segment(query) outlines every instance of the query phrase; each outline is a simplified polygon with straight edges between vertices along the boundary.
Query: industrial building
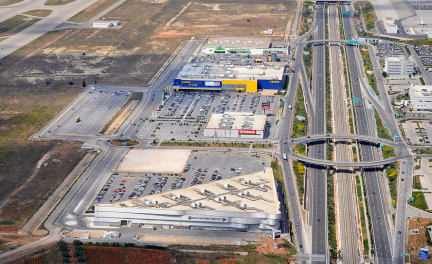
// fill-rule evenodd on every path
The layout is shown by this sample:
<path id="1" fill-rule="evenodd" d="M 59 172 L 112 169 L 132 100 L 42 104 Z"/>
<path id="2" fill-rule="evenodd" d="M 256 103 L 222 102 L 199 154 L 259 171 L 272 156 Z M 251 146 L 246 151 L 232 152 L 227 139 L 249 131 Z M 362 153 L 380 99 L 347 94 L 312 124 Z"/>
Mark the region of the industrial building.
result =
<path id="1" fill-rule="evenodd" d="M 109 28 L 111 27 L 118 26 L 120 25 L 120 21 L 96 21 L 94 22 L 93 23 L 93 27 L 98 28 Z"/>
<path id="2" fill-rule="evenodd" d="M 401 55 L 400 56 L 394 57 L 387 57 L 385 58 L 385 62 L 384 71 L 387 72 L 388 76 L 391 77 L 408 77 L 408 76 L 413 74 L 414 70 L 414 66 L 413 61 L 411 56 L 407 56 Z"/>
<path id="3" fill-rule="evenodd" d="M 411 108 L 415 111 L 432 111 L 432 86 L 420 85 L 414 85 L 412 84 L 409 90 L 409 93 L 411 101 Z"/>
<path id="4" fill-rule="evenodd" d="M 225 230 L 250 231 L 270 231 L 274 229 L 279 229 L 281 216 L 280 207 L 272 168 L 265 168 L 264 170 L 256 173 L 208 183 L 158 194 L 128 200 L 111 204 L 99 204 L 95 206 L 94 226 L 123 226 L 151 228 L 155 227 L 164 228 L 174 228 L 191 229 L 195 228 Z"/>
<path id="5" fill-rule="evenodd" d="M 245 112 L 226 112 L 223 114 L 212 114 L 204 129 L 204 137 L 225 138 L 236 138 L 259 139 L 264 139 L 264 134 L 266 119 L 266 115 L 253 115 L 253 113 Z"/>
<path id="6" fill-rule="evenodd" d="M 228 53 L 247 54 L 260 55 L 266 52 L 274 52 L 280 54 L 288 54 L 288 45 L 280 45 L 280 43 L 271 43 L 271 38 L 264 38 L 242 37 L 211 37 L 206 39 L 206 41 L 202 47 L 202 52 L 206 54 L 217 54 L 221 53 L 224 54 Z"/>
<path id="7" fill-rule="evenodd" d="M 387 33 L 398 33 L 398 27 L 395 23 L 394 18 L 390 16 L 384 16 L 383 18 L 383 22 L 384 28 L 385 28 Z"/>
<path id="8" fill-rule="evenodd" d="M 250 65 L 246 66 L 222 65 L 199 63 L 186 63 L 178 75 L 174 80 L 173 89 L 180 90 L 219 90 L 239 92 L 256 92 L 260 89 L 280 90 L 284 87 L 286 77 L 284 74 L 285 66 L 277 65 L 264 65 L 254 66 Z"/>

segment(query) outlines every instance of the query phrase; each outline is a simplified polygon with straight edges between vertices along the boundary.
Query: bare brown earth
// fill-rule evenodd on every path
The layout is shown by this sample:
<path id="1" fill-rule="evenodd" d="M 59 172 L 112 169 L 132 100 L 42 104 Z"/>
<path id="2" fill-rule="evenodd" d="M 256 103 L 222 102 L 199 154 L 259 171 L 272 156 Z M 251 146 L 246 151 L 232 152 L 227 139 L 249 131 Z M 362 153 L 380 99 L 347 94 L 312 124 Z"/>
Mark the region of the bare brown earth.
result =
<path id="1" fill-rule="evenodd" d="M 407 254 L 411 254 L 411 261 L 414 263 L 430 263 L 430 260 L 419 259 L 419 249 L 427 247 L 426 237 L 425 234 L 427 231 L 426 227 L 429 225 L 432 225 L 432 219 L 430 219 L 419 217 L 413 217 L 409 222 L 409 227 L 407 231 L 414 229 L 419 229 L 419 234 L 415 235 L 409 235 L 407 245 Z"/>

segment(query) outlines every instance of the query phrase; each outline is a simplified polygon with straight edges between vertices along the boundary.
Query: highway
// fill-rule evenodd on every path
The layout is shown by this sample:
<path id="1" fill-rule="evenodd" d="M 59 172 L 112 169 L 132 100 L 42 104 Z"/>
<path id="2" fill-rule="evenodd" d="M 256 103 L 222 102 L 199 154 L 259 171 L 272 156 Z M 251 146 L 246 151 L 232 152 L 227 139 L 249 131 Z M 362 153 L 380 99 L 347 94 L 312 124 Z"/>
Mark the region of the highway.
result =
<path id="1" fill-rule="evenodd" d="M 393 242 L 393 238 L 390 214 L 387 203 L 388 199 L 383 196 L 388 194 L 383 192 L 384 187 L 380 179 L 382 172 L 376 169 L 365 169 L 363 175 L 366 188 L 366 194 L 369 212 L 370 220 L 372 224 L 372 233 L 374 241 L 374 257 L 375 263 L 392 263 L 393 251 L 392 246 Z M 357 63 L 358 59 L 356 57 L 357 47 L 352 45 L 347 45 L 346 49 L 351 82 L 352 92 L 353 98 L 359 98 L 359 103 L 353 104 L 355 110 L 357 133 L 363 135 L 373 135 L 371 130 L 372 124 L 371 116 L 367 107 L 366 102 L 363 96 L 359 78 L 361 78 L 360 69 L 364 69 Z M 369 144 L 360 144 L 360 150 L 362 161 L 372 161 L 379 158 L 377 149 Z M 343 15 L 344 34 L 346 39 L 353 39 L 354 36 L 352 22 L 352 15 Z M 342 11 L 349 11 L 353 12 L 351 5 L 342 5 Z"/>
<path id="2" fill-rule="evenodd" d="M 359 234 L 357 216 L 355 190 L 355 176 L 353 168 L 337 167 L 335 173 L 337 183 L 335 187 L 337 202 L 336 212 L 338 221 L 338 226 L 340 246 L 339 247 L 343 261 L 347 263 L 360 263 L 359 253 Z M 344 75 L 339 73 L 343 72 L 343 67 L 341 64 L 341 57 L 340 48 L 338 43 L 330 43 L 330 54 L 331 77 L 333 128 L 335 133 L 349 133 L 348 116 L 346 105 L 346 91 L 343 80 Z M 352 154 L 349 142 L 342 140 L 336 140 L 334 147 L 334 157 L 336 161 L 352 162 Z M 339 25 L 337 9 L 335 4 L 329 4 L 329 39 L 335 39 L 339 38 Z"/>
<path id="3" fill-rule="evenodd" d="M 311 253 L 317 256 L 314 263 L 325 263 L 325 261 L 317 260 L 323 258 L 328 260 L 329 256 L 328 245 L 328 237 L 327 232 L 328 228 L 327 213 L 327 184 L 327 172 L 324 167 L 318 166 L 312 166 L 307 169 L 308 198 L 306 201 L 309 212 L 309 217 L 308 221 L 311 228 Z M 310 134 L 322 134 L 326 133 L 326 92 L 325 69 L 325 43 L 315 43 L 313 49 L 312 89 L 315 98 L 314 115 L 310 128 Z M 325 30 L 326 26 L 325 21 L 325 3 L 317 3 L 315 7 L 315 20 L 318 27 L 317 32 L 313 39 L 325 39 Z M 313 142 L 308 144 L 308 155 L 313 158 L 326 159 L 326 145 L 324 140 Z"/>

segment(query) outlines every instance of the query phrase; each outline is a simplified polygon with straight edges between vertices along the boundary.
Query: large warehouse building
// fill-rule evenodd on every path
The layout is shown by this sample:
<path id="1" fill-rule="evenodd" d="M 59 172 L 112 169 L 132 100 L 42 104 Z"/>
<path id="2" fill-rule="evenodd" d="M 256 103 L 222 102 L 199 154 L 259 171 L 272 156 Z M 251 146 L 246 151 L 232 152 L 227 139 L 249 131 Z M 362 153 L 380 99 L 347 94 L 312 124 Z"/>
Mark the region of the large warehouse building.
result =
<path id="1" fill-rule="evenodd" d="M 164 228 L 196 228 L 247 231 L 270 231 L 274 229 L 279 229 L 281 216 L 280 207 L 272 168 L 265 168 L 264 171 L 200 185 L 167 192 L 128 200 L 111 204 L 96 204 L 94 222 L 95 226 L 140 226 L 150 228 L 155 225 Z"/>
<path id="2" fill-rule="evenodd" d="M 226 112 L 223 114 L 212 114 L 204 129 L 204 137 L 225 138 L 236 138 L 259 139 L 263 139 L 264 135 L 266 119 L 266 115 L 253 115 L 253 113 L 243 112 Z"/>
<path id="3" fill-rule="evenodd" d="M 256 66 L 246 66 L 220 65 L 200 63 L 186 63 L 179 74 L 174 80 L 173 89 L 180 90 L 218 90 L 244 92 L 256 92 L 260 89 L 280 90 L 284 87 L 285 83 L 284 67 L 279 65 L 269 66 L 264 65 Z"/>
<path id="4" fill-rule="evenodd" d="M 241 37 L 209 37 L 205 42 L 202 47 L 202 52 L 206 54 L 224 54 L 228 53 L 245 54 L 252 54 L 259 55 L 265 52 L 275 52 L 281 54 L 288 54 L 288 45 L 272 44 L 271 42 L 271 38 L 263 38 Z"/>

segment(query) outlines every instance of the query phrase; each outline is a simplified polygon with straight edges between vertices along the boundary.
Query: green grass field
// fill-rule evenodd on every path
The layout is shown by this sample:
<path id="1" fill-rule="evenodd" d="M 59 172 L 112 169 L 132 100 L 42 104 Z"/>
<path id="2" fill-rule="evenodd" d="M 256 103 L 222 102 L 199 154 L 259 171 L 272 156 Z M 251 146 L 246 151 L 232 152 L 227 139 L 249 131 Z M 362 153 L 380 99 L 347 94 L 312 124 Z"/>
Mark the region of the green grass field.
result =
<path id="1" fill-rule="evenodd" d="M 76 1 L 74 0 L 47 0 L 44 5 L 51 6 L 63 5 Z"/>
<path id="2" fill-rule="evenodd" d="M 0 23 L 0 37 L 8 36 L 13 35 L 23 30 L 37 22 L 41 20 L 42 19 L 34 18 L 30 18 L 25 16 L 19 15 L 17 15 Z"/>

